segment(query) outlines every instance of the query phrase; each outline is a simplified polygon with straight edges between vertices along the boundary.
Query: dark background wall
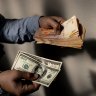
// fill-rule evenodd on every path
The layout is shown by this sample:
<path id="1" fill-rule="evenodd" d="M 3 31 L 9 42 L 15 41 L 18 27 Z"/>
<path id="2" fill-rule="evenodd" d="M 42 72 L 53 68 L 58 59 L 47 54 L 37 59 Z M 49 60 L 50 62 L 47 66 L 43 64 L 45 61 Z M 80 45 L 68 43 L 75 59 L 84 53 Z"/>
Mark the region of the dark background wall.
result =
<path id="1" fill-rule="evenodd" d="M 35 15 L 49 15 L 47 16 L 55 15 L 64 17 L 65 19 L 66 20 L 75 15 L 79 18 L 80 22 L 83 24 L 86 29 L 86 34 L 83 47 L 81 50 L 77 49 L 69 48 L 62 48 L 54 46 L 46 45 L 36 45 L 34 42 L 22 44 L 23 45 L 13 44 L 15 45 L 10 44 L 6 44 L 0 45 L 0 55 L 2 52 L 2 56 L 0 62 L 0 66 L 1 70 L 5 70 L 10 69 L 18 50 L 21 50 L 34 54 L 55 60 L 62 61 L 63 63 L 62 69 L 61 71 L 55 80 L 51 85 L 49 88 L 43 87 L 39 88 L 41 89 L 34 94 L 32 95 L 37 96 L 96 96 L 95 92 L 96 90 L 96 43 L 96 18 L 95 20 L 96 14 L 95 10 L 96 8 L 96 1 L 94 0 L 47 0 L 0 0 L 0 13 L 2 13 L 5 17 L 12 18 L 20 18 Z"/>

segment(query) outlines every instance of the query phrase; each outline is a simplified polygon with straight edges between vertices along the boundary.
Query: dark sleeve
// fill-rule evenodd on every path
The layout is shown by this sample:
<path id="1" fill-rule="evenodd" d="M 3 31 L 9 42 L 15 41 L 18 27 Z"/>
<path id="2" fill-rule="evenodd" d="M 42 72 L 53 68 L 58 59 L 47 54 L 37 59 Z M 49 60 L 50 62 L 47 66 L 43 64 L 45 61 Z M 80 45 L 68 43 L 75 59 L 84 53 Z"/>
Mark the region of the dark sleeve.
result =
<path id="1" fill-rule="evenodd" d="M 39 22 L 38 21 L 40 17 L 38 16 L 33 16 L 31 17 L 19 19 L 6 19 L 4 20 L 5 24 L 3 26 L 0 30 L 0 42 L 11 43 L 18 43 L 31 42 L 33 40 L 33 36 L 36 31 L 39 27 Z"/>
<path id="2" fill-rule="evenodd" d="M 6 22 L 5 18 L 0 14 L 0 31 L 1 29 L 4 25 Z"/>

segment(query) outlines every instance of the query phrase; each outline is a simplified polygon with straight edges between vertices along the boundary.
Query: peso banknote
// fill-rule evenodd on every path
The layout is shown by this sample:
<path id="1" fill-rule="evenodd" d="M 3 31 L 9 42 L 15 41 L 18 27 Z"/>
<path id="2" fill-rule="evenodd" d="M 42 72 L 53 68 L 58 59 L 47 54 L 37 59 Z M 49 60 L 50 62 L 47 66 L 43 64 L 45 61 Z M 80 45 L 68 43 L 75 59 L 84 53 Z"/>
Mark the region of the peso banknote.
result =
<path id="1" fill-rule="evenodd" d="M 73 16 L 73 17 L 64 22 L 62 25 L 64 28 L 61 32 L 60 36 L 66 39 L 66 38 L 70 38 L 73 34 L 77 36 L 79 36 L 79 32 L 77 19 L 76 16 Z"/>
<path id="2" fill-rule="evenodd" d="M 14 69 L 27 72 L 35 73 L 40 75 L 40 76 L 37 80 L 33 81 L 33 82 L 43 85 L 47 87 L 49 87 L 49 86 L 58 74 L 60 72 L 61 68 L 62 62 L 57 61 L 48 59 L 38 56 L 31 54 L 21 51 L 19 51 L 18 54 L 17 54 L 12 67 L 11 69 Z"/>

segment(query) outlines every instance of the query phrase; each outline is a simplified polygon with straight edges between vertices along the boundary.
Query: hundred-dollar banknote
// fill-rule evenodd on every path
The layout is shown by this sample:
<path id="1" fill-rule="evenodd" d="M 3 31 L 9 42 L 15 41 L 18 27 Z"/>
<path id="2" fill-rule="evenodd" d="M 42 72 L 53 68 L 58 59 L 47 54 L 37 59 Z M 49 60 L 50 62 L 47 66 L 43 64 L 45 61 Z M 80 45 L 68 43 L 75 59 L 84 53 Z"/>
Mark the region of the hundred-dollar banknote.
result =
<path id="1" fill-rule="evenodd" d="M 29 72 L 39 74 L 40 76 L 37 80 L 33 81 L 33 82 L 43 85 L 47 87 L 49 87 L 49 86 L 58 74 L 60 72 L 61 68 L 62 62 L 57 61 L 48 59 L 38 56 L 31 54 L 21 51 L 19 51 L 18 54 L 17 54 L 12 67 L 11 69 L 15 69 L 17 70 Z"/>

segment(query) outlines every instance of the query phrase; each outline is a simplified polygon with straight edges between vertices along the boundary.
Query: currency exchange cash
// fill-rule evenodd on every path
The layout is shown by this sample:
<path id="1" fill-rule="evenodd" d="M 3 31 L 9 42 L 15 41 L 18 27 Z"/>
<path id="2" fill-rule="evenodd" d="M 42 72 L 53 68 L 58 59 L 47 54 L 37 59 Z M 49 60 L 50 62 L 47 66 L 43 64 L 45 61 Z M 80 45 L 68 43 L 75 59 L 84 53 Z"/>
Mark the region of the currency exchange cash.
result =
<path id="1" fill-rule="evenodd" d="M 57 61 L 48 59 L 38 56 L 31 54 L 21 51 L 20 50 L 16 56 L 15 60 L 13 64 L 12 69 L 16 69 L 17 70 L 29 72 L 39 74 L 40 76 L 37 80 L 33 81 L 33 82 L 43 85 L 47 87 L 49 87 L 49 86 L 58 74 L 60 72 L 61 68 L 62 62 Z"/>
<path id="2" fill-rule="evenodd" d="M 56 34 L 55 30 L 53 29 L 40 28 L 36 31 L 34 37 L 33 35 L 34 40 L 38 43 L 36 44 L 47 44 L 52 45 L 65 47 L 69 47 L 81 49 L 83 45 L 83 43 L 85 36 L 86 30 L 82 24 L 81 24 L 76 16 L 74 16 L 72 17 L 64 22 L 64 23 L 61 24 L 62 28 L 60 29 L 62 29 L 60 33 L 61 34 Z"/>

